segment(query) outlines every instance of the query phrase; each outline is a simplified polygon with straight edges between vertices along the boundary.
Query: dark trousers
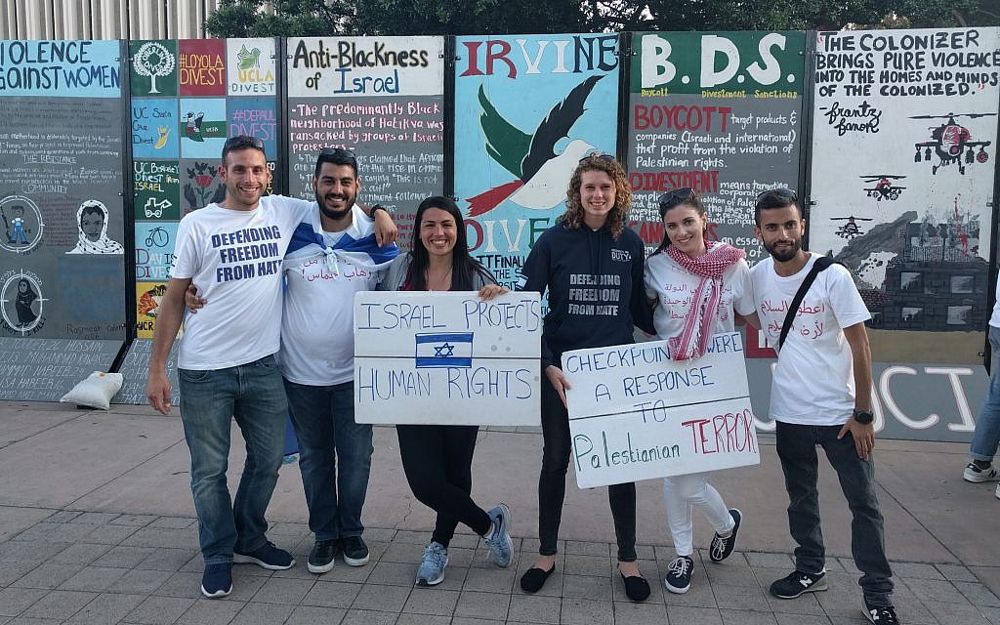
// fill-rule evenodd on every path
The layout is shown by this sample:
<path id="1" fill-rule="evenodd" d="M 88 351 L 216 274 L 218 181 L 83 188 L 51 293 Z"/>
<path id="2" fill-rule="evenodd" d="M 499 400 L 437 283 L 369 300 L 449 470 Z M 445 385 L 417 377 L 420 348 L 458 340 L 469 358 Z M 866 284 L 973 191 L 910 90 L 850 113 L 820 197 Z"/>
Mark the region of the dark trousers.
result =
<path id="1" fill-rule="evenodd" d="M 396 425 L 402 463 L 407 480 L 414 495 L 418 500 L 437 512 L 437 517 L 432 539 L 447 548 L 459 522 L 463 523 L 482 536 L 490 530 L 492 522 L 488 514 L 471 499 L 472 479 L 472 463 L 478 431 L 478 426 Z"/>
<path id="2" fill-rule="evenodd" d="M 557 553 L 558 533 L 565 494 L 565 481 L 571 453 L 571 441 L 567 409 L 546 377 L 541 384 L 541 418 L 543 433 L 543 451 L 542 466 L 538 484 L 540 555 L 553 555 Z M 609 486 L 608 493 L 618 547 L 618 561 L 631 562 L 637 559 L 635 548 L 636 536 L 636 491 L 634 482 Z"/>
<path id="3" fill-rule="evenodd" d="M 817 446 L 821 446 L 836 473 L 852 513 L 852 553 L 855 564 L 863 574 L 859 581 L 867 601 L 873 606 L 891 606 L 889 595 L 893 589 L 890 567 L 885 554 L 883 518 L 880 511 L 875 488 L 873 459 L 863 460 L 857 456 L 853 438 L 848 434 L 837 440 L 841 426 L 809 426 L 776 422 L 776 448 L 780 459 L 789 498 L 788 514 L 790 533 L 799 546 L 795 550 L 796 570 L 816 574 L 825 568 L 825 555 L 820 520 L 817 483 L 818 469 Z"/>
<path id="4" fill-rule="evenodd" d="M 318 542 L 362 535 L 364 528 L 362 521 L 362 510 L 366 497 L 373 450 L 373 432 L 371 424 L 359 424 L 354 421 L 353 382 L 327 386 L 311 386 L 298 384 L 285 380 L 284 384 L 294 426 L 300 449 L 299 463 L 309 515 L 309 526 Z"/>

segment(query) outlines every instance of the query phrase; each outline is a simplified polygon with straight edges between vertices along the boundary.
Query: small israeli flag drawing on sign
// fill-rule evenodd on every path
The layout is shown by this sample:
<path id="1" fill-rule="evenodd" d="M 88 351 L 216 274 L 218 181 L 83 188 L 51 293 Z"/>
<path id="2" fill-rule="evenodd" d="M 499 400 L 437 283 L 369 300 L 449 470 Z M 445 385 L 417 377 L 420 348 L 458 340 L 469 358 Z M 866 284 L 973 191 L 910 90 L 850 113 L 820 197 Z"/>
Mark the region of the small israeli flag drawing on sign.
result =
<path id="1" fill-rule="evenodd" d="M 415 363 L 417 368 L 427 368 L 450 367 L 468 368 L 472 366 L 473 332 L 460 332 L 458 333 L 419 333 L 415 335 Z"/>

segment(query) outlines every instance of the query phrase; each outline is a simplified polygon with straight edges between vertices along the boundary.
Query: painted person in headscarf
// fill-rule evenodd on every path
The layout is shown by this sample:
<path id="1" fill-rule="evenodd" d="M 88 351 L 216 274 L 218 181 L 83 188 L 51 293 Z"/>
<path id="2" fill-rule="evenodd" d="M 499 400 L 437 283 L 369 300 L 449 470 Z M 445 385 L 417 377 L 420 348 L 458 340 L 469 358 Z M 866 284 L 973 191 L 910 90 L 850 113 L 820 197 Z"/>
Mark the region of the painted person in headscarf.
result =
<path id="1" fill-rule="evenodd" d="M 22 277 L 18 282 L 15 303 L 15 309 L 18 320 L 18 327 L 23 328 L 30 325 L 37 318 L 37 314 L 32 311 L 32 305 L 38 296 L 28 279 Z"/>
<path id="2" fill-rule="evenodd" d="M 108 217 L 109 213 L 104 204 L 97 200 L 88 200 L 82 203 L 77 213 L 77 220 L 79 229 L 77 245 L 66 254 L 124 254 L 123 245 L 107 237 Z"/>

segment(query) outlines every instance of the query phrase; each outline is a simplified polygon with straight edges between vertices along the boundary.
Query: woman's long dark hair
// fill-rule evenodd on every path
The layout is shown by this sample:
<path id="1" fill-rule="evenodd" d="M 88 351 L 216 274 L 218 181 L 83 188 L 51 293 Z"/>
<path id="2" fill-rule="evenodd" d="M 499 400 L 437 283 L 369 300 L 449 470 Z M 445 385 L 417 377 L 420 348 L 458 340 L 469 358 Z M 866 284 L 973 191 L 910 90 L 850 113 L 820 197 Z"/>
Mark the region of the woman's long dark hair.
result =
<path id="1" fill-rule="evenodd" d="M 466 231 L 462 214 L 453 200 L 443 196 L 431 196 L 422 201 L 418 207 L 414 220 L 412 243 L 411 260 L 404 283 L 412 290 L 419 291 L 427 290 L 426 271 L 429 265 L 429 254 L 420 238 L 422 216 L 428 209 L 435 208 L 446 211 L 456 220 L 456 241 L 452 253 L 452 275 L 451 290 L 458 291 L 476 290 L 475 278 L 478 274 L 487 283 L 495 283 L 495 279 L 488 270 L 469 254 Z"/>

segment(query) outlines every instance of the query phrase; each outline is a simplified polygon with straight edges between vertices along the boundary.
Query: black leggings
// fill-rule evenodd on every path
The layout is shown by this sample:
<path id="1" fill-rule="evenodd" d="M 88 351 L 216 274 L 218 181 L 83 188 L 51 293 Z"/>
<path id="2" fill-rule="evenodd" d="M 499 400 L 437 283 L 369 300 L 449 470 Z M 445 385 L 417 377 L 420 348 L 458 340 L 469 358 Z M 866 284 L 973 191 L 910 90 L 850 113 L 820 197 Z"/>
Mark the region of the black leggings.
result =
<path id="1" fill-rule="evenodd" d="M 471 468 L 479 426 L 409 425 L 396 425 L 402 463 L 407 480 L 414 495 L 421 502 L 437 512 L 437 517 L 432 539 L 447 548 L 459 522 L 464 523 L 480 536 L 485 535 L 490 530 L 492 522 L 488 514 L 471 499 L 472 477 Z"/>
<path id="2" fill-rule="evenodd" d="M 546 377 L 541 382 L 541 419 L 544 443 L 542 465 L 538 486 L 540 555 L 553 555 L 557 553 L 558 532 L 565 494 L 565 482 L 571 451 L 571 440 L 568 419 L 568 413 L 557 392 Z M 631 562 L 637 559 L 635 548 L 636 536 L 636 491 L 634 482 L 608 486 L 608 494 L 611 511 L 613 516 L 618 549 L 618 561 Z"/>

